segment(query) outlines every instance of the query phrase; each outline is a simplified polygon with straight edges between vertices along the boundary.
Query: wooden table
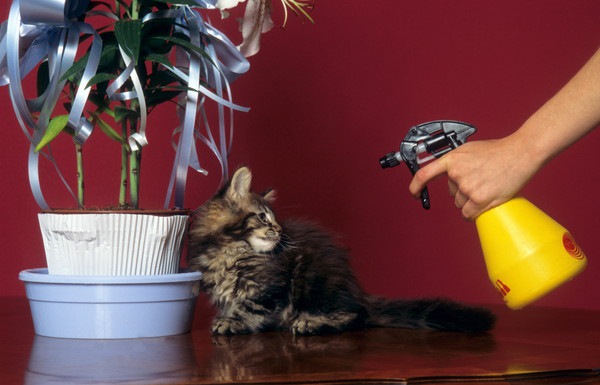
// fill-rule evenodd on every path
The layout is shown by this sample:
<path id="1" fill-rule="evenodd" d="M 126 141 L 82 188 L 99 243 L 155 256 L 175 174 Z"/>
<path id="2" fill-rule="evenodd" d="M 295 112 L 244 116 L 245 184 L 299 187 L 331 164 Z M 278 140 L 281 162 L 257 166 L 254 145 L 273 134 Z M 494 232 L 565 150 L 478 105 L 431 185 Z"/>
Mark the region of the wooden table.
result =
<path id="1" fill-rule="evenodd" d="M 502 383 L 521 384 L 600 384 L 600 312 L 532 307 L 515 312 L 500 306 L 491 307 L 500 316 L 497 328 L 490 335 L 469 335 L 396 329 L 378 329 L 327 336 L 293 337 L 286 333 L 268 333 L 246 336 L 212 337 L 207 329 L 209 320 L 206 305 L 201 304 L 191 334 L 172 337 L 124 340 L 77 340 L 46 338 L 34 335 L 28 304 L 24 298 L 0 298 L 0 384 L 210 384 L 219 383 L 340 384 L 359 383 L 413 384 Z"/>

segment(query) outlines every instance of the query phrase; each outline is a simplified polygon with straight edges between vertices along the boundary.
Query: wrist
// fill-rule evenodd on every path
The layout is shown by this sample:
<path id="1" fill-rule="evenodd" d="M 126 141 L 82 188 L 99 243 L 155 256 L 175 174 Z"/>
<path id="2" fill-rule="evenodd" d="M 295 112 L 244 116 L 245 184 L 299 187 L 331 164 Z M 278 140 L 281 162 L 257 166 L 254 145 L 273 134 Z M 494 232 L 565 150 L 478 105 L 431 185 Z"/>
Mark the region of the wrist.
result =
<path id="1" fill-rule="evenodd" d="M 526 174 L 521 176 L 525 183 L 543 167 L 552 157 L 553 152 L 548 146 L 548 142 L 544 140 L 544 136 L 532 135 L 525 135 L 520 129 L 514 133 L 502 139 L 504 141 L 506 148 L 510 149 L 510 159 L 516 160 L 513 172 L 517 178 L 519 174 Z"/>
<path id="2" fill-rule="evenodd" d="M 510 145 L 515 151 L 515 155 L 530 169 L 535 173 L 540 169 L 564 149 L 565 139 L 560 137 L 560 130 L 556 128 L 552 119 L 543 119 L 535 114 L 516 131 L 507 137 Z"/>

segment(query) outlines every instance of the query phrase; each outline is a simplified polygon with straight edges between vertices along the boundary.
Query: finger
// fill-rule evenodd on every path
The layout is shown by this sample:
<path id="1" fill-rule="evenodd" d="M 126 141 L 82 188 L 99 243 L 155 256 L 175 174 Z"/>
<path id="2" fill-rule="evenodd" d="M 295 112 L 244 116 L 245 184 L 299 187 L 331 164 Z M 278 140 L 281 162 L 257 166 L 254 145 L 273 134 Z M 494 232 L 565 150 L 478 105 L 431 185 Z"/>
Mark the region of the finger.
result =
<path id="1" fill-rule="evenodd" d="M 421 192 L 428 183 L 434 179 L 446 173 L 447 171 L 447 162 L 444 157 L 441 158 L 430 163 L 426 166 L 419 170 L 415 174 L 409 186 L 409 190 L 414 197 L 419 197 Z"/>
<path id="2" fill-rule="evenodd" d="M 484 210 L 473 202 L 469 200 L 462 206 L 461 214 L 462 213 L 463 218 L 469 221 L 474 221 Z"/>
<path id="3" fill-rule="evenodd" d="M 459 191 L 458 191 L 454 197 L 455 199 L 455 203 L 456 207 L 461 209 L 469 202 L 469 198 L 463 194 Z"/>
<path id="4" fill-rule="evenodd" d="M 458 186 L 453 180 L 449 179 L 448 180 L 448 187 L 449 193 L 451 197 L 455 197 L 458 192 Z"/>

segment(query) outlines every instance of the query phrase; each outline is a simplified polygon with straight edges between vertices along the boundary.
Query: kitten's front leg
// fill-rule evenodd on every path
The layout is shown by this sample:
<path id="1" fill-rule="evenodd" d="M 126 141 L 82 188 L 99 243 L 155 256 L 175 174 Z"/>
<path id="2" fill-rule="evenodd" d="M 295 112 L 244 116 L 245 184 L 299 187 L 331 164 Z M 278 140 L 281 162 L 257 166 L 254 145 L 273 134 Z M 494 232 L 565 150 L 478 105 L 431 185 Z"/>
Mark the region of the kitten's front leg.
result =
<path id="1" fill-rule="evenodd" d="M 229 258 L 227 260 L 228 264 L 217 281 L 218 283 L 212 291 L 214 297 L 213 302 L 219 305 L 219 315 L 213 320 L 212 330 L 213 334 L 242 334 L 259 332 L 269 328 L 277 321 L 274 317 L 278 307 L 277 299 L 281 290 L 277 285 L 273 286 L 273 280 L 278 277 L 273 277 L 265 259 L 265 255 L 255 254 L 246 242 L 231 242 L 224 251 Z"/>
<path id="2" fill-rule="evenodd" d="M 235 306 L 228 308 L 226 312 L 220 312 L 213 320 L 211 329 L 213 334 L 229 335 L 238 334 L 246 334 L 259 332 L 265 330 L 270 329 L 273 323 L 273 317 L 271 312 L 260 305 L 250 300 L 245 300 Z"/>
<path id="3" fill-rule="evenodd" d="M 236 242 L 232 242 L 228 245 L 222 249 L 225 253 L 225 254 L 230 256 L 234 256 L 238 258 L 249 255 L 253 253 L 252 247 L 245 241 L 238 241 Z"/>

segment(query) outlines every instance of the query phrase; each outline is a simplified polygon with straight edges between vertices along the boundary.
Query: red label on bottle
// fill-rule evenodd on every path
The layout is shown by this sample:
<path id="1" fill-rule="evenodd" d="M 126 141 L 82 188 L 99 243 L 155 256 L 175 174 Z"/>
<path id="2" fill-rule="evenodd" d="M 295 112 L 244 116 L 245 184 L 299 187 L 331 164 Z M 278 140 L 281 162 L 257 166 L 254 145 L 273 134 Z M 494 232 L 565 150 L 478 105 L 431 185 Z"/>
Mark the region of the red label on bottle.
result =
<path id="1" fill-rule="evenodd" d="M 563 234 L 563 244 L 565 249 L 568 253 L 571 256 L 576 259 L 580 260 L 584 258 L 584 254 L 583 253 L 571 235 L 567 232 Z"/>
<path id="2" fill-rule="evenodd" d="M 498 278 L 495 283 L 497 289 L 502 296 L 503 297 L 504 297 L 511 291 L 510 287 L 509 287 L 500 280 Z"/>

